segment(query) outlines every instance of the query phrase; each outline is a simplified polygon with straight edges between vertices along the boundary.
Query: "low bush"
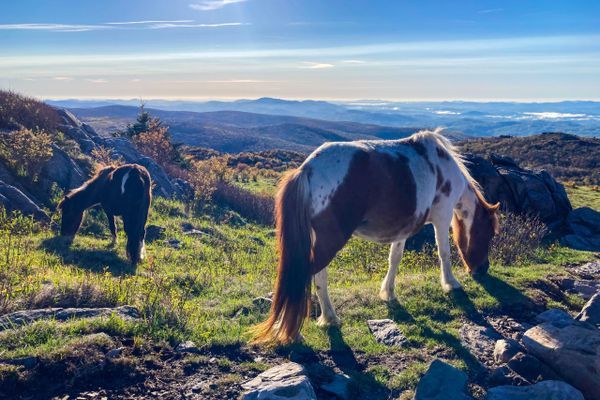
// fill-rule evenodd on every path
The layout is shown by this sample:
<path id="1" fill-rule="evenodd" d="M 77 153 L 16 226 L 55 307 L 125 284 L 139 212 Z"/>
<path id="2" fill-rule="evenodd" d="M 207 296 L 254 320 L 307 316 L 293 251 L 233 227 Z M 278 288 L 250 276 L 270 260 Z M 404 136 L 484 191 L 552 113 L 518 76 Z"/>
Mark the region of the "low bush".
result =
<path id="1" fill-rule="evenodd" d="M 51 146 L 53 142 L 52 137 L 44 131 L 35 131 L 28 129 L 22 129 L 17 131 L 0 134 L 0 156 L 10 167 L 13 171 L 19 175 L 27 177 L 30 181 L 35 181 L 45 163 L 52 157 L 53 151 Z"/>
<path id="2" fill-rule="evenodd" d="M 490 251 L 490 256 L 491 260 L 504 265 L 511 265 L 528 261 L 534 259 L 536 254 L 542 245 L 542 242 L 548 231 L 547 227 L 542 223 L 540 219 L 534 216 L 525 216 L 512 213 L 503 213 L 500 217 L 500 231 L 493 239 Z"/>

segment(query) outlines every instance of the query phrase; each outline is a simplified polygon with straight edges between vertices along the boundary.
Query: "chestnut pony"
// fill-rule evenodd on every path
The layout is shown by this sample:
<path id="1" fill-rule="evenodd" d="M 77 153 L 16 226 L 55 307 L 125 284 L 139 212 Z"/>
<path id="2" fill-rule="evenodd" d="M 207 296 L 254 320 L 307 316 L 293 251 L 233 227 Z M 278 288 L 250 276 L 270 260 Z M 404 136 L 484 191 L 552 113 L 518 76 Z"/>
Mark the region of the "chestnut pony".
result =
<path id="1" fill-rule="evenodd" d="M 115 216 L 121 216 L 123 220 L 124 230 L 127 236 L 127 255 L 133 266 L 145 257 L 145 227 L 151 202 L 151 178 L 145 167 L 135 164 L 128 164 L 118 167 L 106 167 L 100 170 L 80 187 L 69 192 L 57 207 L 62 210 L 61 235 L 72 239 L 79 229 L 85 209 L 100 204 L 108 217 L 109 227 L 113 240 L 113 244 L 116 243 L 117 233 L 115 222 Z"/>
<path id="2" fill-rule="evenodd" d="M 312 153 L 299 168 L 288 173 L 282 181 L 276 199 L 276 221 L 279 252 L 279 262 L 272 306 L 268 319 L 253 329 L 255 343 L 286 344 L 300 339 L 299 333 L 307 314 L 313 275 L 322 312 L 317 321 L 318 326 L 340 325 L 340 320 L 333 309 L 327 290 L 327 266 L 353 234 L 380 243 L 390 243 L 389 268 L 381 286 L 379 296 L 386 301 L 394 300 L 394 283 L 398 265 L 402 257 L 405 241 L 420 230 L 424 224 L 433 223 L 441 270 L 441 285 L 444 291 L 460 288 L 460 284 L 451 273 L 449 231 L 452 225 L 453 236 L 465 266 L 471 274 L 486 272 L 489 267 L 488 253 L 490 242 L 498 227 L 497 211 L 500 204 L 490 205 L 484 198 L 478 185 L 470 175 L 461 157 L 447 139 L 436 131 L 419 132 L 405 139 L 386 141 L 361 141 L 324 144 Z"/>

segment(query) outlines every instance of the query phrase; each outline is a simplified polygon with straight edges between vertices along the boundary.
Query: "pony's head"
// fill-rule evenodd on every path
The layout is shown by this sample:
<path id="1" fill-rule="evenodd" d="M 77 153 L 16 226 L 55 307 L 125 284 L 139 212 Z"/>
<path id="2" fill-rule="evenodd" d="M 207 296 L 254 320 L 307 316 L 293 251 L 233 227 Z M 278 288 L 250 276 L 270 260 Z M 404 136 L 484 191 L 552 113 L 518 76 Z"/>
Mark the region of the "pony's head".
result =
<path id="1" fill-rule="evenodd" d="M 499 203 L 492 205 L 488 203 L 477 189 L 474 189 L 475 196 L 474 207 L 470 207 L 471 212 L 455 212 L 452 222 L 453 237 L 464 264 L 470 274 L 485 274 L 489 268 L 489 251 L 491 242 L 494 235 L 498 233 L 499 226 L 498 217 Z"/>
<path id="2" fill-rule="evenodd" d="M 83 216 L 83 212 L 82 207 L 78 204 L 77 199 L 72 197 L 70 192 L 63 199 L 58 206 L 62 213 L 61 225 L 60 230 L 60 235 L 66 237 L 73 237 L 77 232 L 81 224 Z"/>

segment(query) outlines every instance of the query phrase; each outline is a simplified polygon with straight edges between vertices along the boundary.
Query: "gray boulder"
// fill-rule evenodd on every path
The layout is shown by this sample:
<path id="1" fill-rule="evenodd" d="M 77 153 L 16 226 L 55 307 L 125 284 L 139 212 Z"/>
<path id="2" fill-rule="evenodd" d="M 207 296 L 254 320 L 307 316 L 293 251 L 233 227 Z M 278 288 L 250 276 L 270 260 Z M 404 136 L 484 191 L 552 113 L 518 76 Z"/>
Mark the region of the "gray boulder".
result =
<path id="1" fill-rule="evenodd" d="M 502 336 L 491 327 L 478 325 L 469 322 L 464 324 L 459 330 L 459 334 L 461 339 L 461 343 L 474 357 L 478 359 L 480 363 L 488 367 L 492 367 L 495 363 L 493 354 L 497 340 L 502 339 Z"/>
<path id="2" fill-rule="evenodd" d="M 8 211 L 18 211 L 25 215 L 30 216 L 39 221 L 46 223 L 50 222 L 50 217 L 35 203 L 27 196 L 22 191 L 11 185 L 6 184 L 0 180 L 0 206 Z"/>
<path id="3" fill-rule="evenodd" d="M 402 333 L 394 321 L 387 319 L 381 319 L 377 320 L 368 320 L 367 323 L 370 331 L 375 337 L 376 341 L 387 346 L 397 347 L 401 347 L 407 344 L 407 338 Z"/>
<path id="4" fill-rule="evenodd" d="M 42 170 L 41 176 L 45 186 L 50 187 L 51 183 L 54 182 L 63 189 L 71 189 L 79 186 L 84 183 L 86 179 L 86 175 L 68 154 L 53 143 L 52 146 L 53 156 L 47 161 Z"/>
<path id="5" fill-rule="evenodd" d="M 498 364 L 506 363 L 515 355 L 521 350 L 521 346 L 515 340 L 511 339 L 501 339 L 496 342 L 493 353 L 495 362 Z"/>
<path id="6" fill-rule="evenodd" d="M 573 321 L 569 323 L 561 319 L 556 322 L 546 322 L 529 329 L 522 338 L 522 344 L 528 352 L 549 366 L 558 373 L 569 383 L 579 389 L 589 399 L 598 399 L 600 392 L 600 330 L 596 329 L 591 325 Z"/>
<path id="7" fill-rule="evenodd" d="M 600 292 L 597 292 L 584 306 L 580 313 L 577 315 L 576 319 L 580 321 L 588 323 L 594 325 L 598 328 L 600 328 Z"/>
<path id="8" fill-rule="evenodd" d="M 562 238 L 562 243 L 578 250 L 596 251 L 600 251 L 600 212 L 594 210 L 589 207 L 582 207 L 574 210 L 568 215 L 567 224 L 569 230 L 569 234 Z"/>
<path id="9" fill-rule="evenodd" d="M 418 383 L 413 400 L 465 400 L 472 399 L 464 393 L 466 393 L 467 375 L 463 372 L 450 365 L 439 360 L 434 360 L 430 365 L 427 371 Z"/>
<path id="10" fill-rule="evenodd" d="M 488 391 L 487 400 L 584 400 L 582 393 L 570 385 L 561 381 L 549 380 L 540 382 L 536 384 L 528 386 L 500 386 L 492 388 Z"/>
<path id="11" fill-rule="evenodd" d="M 318 399 L 302 365 L 293 362 L 290 362 L 268 369 L 253 379 L 242 384 L 242 387 L 245 391 L 241 398 L 245 400 L 257 400 L 261 399 L 270 400 L 314 400 Z"/>
<path id="12" fill-rule="evenodd" d="M 520 167 L 513 161 L 507 158 L 492 156 L 488 159 L 472 155 L 467 155 L 468 167 L 472 175 L 482 186 L 488 200 L 492 202 L 500 202 L 503 209 L 514 213 L 521 214 L 537 215 L 540 219 L 552 229 L 560 229 L 572 209 L 569 199 L 563 186 L 550 176 L 546 171 L 525 169 Z"/>

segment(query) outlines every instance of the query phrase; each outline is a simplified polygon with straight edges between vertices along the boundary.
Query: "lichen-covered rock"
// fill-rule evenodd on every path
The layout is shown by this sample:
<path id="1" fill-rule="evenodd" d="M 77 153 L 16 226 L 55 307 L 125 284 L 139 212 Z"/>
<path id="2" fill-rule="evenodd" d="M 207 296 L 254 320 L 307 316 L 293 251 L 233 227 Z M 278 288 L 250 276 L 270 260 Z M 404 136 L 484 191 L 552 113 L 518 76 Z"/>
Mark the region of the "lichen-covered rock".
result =
<path id="1" fill-rule="evenodd" d="M 241 385 L 245 391 L 242 396 L 242 399 L 247 400 L 314 400 L 318 399 L 302 365 L 293 362 L 290 362 L 271 368 L 251 380 Z"/>
<path id="2" fill-rule="evenodd" d="M 528 386 L 501 386 L 495 387 L 489 390 L 487 396 L 487 400 L 584 400 L 582 393 L 567 383 L 560 381 L 549 380 L 540 382 L 536 384 Z"/>
<path id="3" fill-rule="evenodd" d="M 584 306 L 579 314 L 577 315 L 576 319 L 580 321 L 589 323 L 596 326 L 598 328 L 600 328 L 600 292 L 597 292 Z"/>
<path id="4" fill-rule="evenodd" d="M 50 220 L 49 216 L 35 203 L 19 189 L 13 186 L 0 181 L 0 207 L 1 207 L 9 211 L 18 211 L 27 216 L 33 216 L 37 221 L 49 222 Z"/>
<path id="5" fill-rule="evenodd" d="M 493 353 L 495 362 L 498 364 L 506 363 L 515 355 L 521 350 L 521 346 L 513 339 L 501 339 L 496 342 Z"/>
<path id="6" fill-rule="evenodd" d="M 472 399 L 464 393 L 466 393 L 467 375 L 463 372 L 450 365 L 439 360 L 434 360 L 430 365 L 427 371 L 418 383 L 413 400 L 467 400 Z"/>
<path id="7" fill-rule="evenodd" d="M 387 346 L 401 347 L 407 344 L 407 338 L 402 333 L 394 321 L 387 319 L 382 319 L 378 320 L 368 320 L 367 323 L 370 330 L 378 342 Z"/>

